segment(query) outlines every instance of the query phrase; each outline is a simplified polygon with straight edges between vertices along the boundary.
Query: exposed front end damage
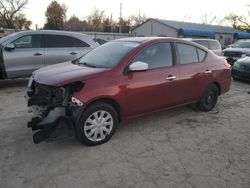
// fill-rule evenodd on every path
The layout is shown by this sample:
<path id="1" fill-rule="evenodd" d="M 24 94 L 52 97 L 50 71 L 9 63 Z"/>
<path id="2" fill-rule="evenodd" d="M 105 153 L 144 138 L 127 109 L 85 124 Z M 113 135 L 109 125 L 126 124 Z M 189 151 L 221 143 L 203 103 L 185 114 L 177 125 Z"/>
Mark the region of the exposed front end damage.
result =
<path id="1" fill-rule="evenodd" d="M 65 86 L 59 87 L 45 85 L 38 83 L 31 78 L 29 84 L 29 89 L 26 95 L 27 105 L 36 116 L 28 123 L 28 127 L 34 131 L 33 138 L 34 143 L 37 144 L 45 140 L 53 139 L 66 134 L 71 136 L 74 132 L 74 121 L 72 118 L 72 114 L 75 109 L 83 106 L 83 103 L 72 96 L 73 93 L 82 89 L 83 85 L 81 82 L 76 82 Z"/>

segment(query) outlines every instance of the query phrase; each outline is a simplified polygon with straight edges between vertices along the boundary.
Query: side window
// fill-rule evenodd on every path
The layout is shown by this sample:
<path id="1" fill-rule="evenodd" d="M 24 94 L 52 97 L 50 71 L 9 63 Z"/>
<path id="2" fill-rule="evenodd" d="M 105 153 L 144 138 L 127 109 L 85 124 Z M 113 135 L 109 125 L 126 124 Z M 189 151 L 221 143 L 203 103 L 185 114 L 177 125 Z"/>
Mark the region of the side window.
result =
<path id="1" fill-rule="evenodd" d="M 185 44 L 177 43 L 176 42 L 176 46 L 179 56 L 179 58 L 180 64 L 184 64 L 195 63 L 199 62 L 197 50 L 197 48 L 193 46 Z"/>
<path id="2" fill-rule="evenodd" d="M 172 66 L 173 64 L 172 55 L 171 44 L 169 43 L 159 43 L 149 47 L 144 50 L 138 55 L 134 61 L 141 61 L 147 63 L 148 63 L 149 69 L 153 69 L 158 68 Z"/>
<path id="3" fill-rule="evenodd" d="M 72 38 L 73 42 L 74 42 L 74 46 L 77 47 L 90 47 L 90 45 L 86 43 L 85 42 L 80 40 L 76 38 Z"/>
<path id="4" fill-rule="evenodd" d="M 14 48 L 41 48 L 41 35 L 26 35 L 28 36 L 24 36 L 19 38 L 12 42 L 10 43 L 12 44 L 16 47 Z"/>
<path id="5" fill-rule="evenodd" d="M 206 56 L 206 52 L 205 51 L 198 48 L 197 49 L 198 52 L 199 62 L 205 61 L 204 60 Z"/>
<path id="6" fill-rule="evenodd" d="M 74 42 L 72 38 L 72 37 L 65 36 L 59 35 L 46 35 L 45 49 L 46 48 L 59 48 L 74 47 Z"/>

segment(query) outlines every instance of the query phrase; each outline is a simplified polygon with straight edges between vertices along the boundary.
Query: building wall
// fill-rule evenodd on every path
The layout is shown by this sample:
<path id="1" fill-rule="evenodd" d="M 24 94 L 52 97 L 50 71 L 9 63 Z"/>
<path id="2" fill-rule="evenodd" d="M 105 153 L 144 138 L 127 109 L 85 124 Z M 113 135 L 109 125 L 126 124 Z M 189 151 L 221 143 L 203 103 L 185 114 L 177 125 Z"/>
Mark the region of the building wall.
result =
<path id="1" fill-rule="evenodd" d="M 177 30 L 160 23 L 154 20 L 150 20 L 146 22 L 133 30 L 132 31 L 131 36 L 134 37 L 152 36 L 158 36 L 173 37 L 177 37 Z"/>
<path id="2" fill-rule="evenodd" d="M 215 35 L 215 39 L 217 39 L 220 43 L 222 47 L 223 48 L 224 48 L 229 45 L 233 43 L 234 41 L 235 43 L 234 39 L 233 34 L 229 33 L 216 33 Z"/>

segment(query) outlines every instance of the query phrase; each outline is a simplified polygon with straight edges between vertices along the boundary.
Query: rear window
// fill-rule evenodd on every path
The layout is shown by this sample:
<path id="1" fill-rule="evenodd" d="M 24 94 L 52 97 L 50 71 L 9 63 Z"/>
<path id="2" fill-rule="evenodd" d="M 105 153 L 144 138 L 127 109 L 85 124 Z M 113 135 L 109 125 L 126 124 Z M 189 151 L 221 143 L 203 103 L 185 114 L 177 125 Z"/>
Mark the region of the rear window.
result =
<path id="1" fill-rule="evenodd" d="M 197 43 L 207 48 L 208 48 L 208 41 L 200 40 L 193 40 L 193 42 Z"/>
<path id="2" fill-rule="evenodd" d="M 214 41 L 209 41 L 210 50 L 211 48 L 212 50 L 215 49 L 221 49 L 221 47 L 219 43 L 220 42 Z"/>

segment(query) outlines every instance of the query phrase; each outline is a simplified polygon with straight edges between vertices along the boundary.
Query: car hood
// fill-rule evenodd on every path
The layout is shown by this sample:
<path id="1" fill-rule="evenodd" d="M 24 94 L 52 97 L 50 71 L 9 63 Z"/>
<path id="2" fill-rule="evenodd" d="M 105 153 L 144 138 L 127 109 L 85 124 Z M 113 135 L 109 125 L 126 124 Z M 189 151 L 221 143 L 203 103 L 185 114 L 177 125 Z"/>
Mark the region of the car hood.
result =
<path id="1" fill-rule="evenodd" d="M 242 65 L 246 65 L 250 66 L 250 57 L 246 57 L 238 59 L 238 61 L 236 61 Z"/>
<path id="2" fill-rule="evenodd" d="M 222 51 L 224 52 L 237 52 L 250 53 L 250 48 L 228 48 L 224 50 Z"/>
<path id="3" fill-rule="evenodd" d="M 33 79 L 37 82 L 41 84 L 53 86 L 62 86 L 76 81 L 80 81 L 88 79 L 96 76 L 102 72 L 106 71 L 108 69 L 106 68 L 93 68 L 74 64 L 71 62 L 64 62 L 66 63 L 61 63 L 49 66 L 36 70 L 33 74 Z"/>

